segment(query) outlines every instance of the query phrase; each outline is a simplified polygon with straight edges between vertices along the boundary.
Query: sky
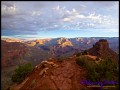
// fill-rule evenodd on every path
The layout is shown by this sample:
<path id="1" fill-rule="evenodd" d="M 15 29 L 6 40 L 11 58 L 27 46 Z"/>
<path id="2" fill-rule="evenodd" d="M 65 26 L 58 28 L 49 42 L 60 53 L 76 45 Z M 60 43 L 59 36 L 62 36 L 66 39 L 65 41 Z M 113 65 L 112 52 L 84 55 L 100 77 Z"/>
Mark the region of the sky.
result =
<path id="1" fill-rule="evenodd" d="M 119 37 L 118 32 L 119 34 L 119 2 L 117 1 L 2 1 L 1 10 L 1 29 L 2 37 L 8 37 L 24 39 L 46 38 L 53 38 L 64 37 L 68 38 L 83 37 Z"/>

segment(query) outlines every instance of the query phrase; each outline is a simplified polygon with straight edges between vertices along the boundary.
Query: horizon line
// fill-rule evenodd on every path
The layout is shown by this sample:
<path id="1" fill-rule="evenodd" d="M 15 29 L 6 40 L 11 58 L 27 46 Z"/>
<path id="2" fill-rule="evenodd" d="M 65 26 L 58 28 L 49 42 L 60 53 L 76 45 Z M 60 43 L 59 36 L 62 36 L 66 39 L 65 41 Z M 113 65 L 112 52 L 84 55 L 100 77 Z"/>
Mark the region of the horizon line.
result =
<path id="1" fill-rule="evenodd" d="M 70 38 L 68 39 L 77 38 L 120 38 L 116 36 L 117 37 L 50 37 L 46 38 L 48 37 L 44 38 L 19 38 L 6 36 L 1 36 L 1 39 L 7 38 L 14 39 L 29 39 L 27 40 L 31 39 L 29 40 L 36 39 L 50 39 L 63 38 Z"/>

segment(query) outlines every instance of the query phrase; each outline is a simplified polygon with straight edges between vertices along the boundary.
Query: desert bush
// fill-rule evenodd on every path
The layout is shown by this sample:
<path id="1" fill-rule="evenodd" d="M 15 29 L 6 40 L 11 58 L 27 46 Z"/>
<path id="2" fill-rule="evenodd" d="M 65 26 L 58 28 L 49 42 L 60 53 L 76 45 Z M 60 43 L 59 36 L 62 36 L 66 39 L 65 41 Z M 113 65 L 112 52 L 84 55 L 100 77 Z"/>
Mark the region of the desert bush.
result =
<path id="1" fill-rule="evenodd" d="M 111 59 L 107 58 L 103 61 L 96 67 L 96 72 L 98 72 L 100 74 L 101 77 L 99 77 L 101 81 L 102 79 L 107 79 L 107 80 L 114 80 L 115 78 L 114 77 L 118 77 L 119 74 L 119 72 L 117 68 L 118 67 L 114 61 L 112 61 Z M 102 77 L 102 78 L 101 78 Z"/>
<path id="2" fill-rule="evenodd" d="M 82 53 L 77 53 L 76 56 L 78 57 L 82 55 Z"/>
<path id="3" fill-rule="evenodd" d="M 84 51 L 85 55 L 88 55 L 90 53 L 86 50 Z"/>
<path id="4" fill-rule="evenodd" d="M 66 57 L 62 56 L 58 58 L 57 59 L 58 62 L 62 62 L 66 59 L 64 58 Z"/>
<path id="5" fill-rule="evenodd" d="M 91 59 L 91 58 L 85 56 L 81 56 L 77 58 L 76 61 L 77 64 L 86 68 L 93 67 L 97 64 L 92 60 Z"/>
<path id="6" fill-rule="evenodd" d="M 99 61 L 101 59 L 98 57 L 97 56 L 96 61 Z"/>
<path id="7" fill-rule="evenodd" d="M 86 68 L 87 72 L 87 78 L 86 76 L 87 80 L 89 80 L 94 82 L 99 81 L 101 81 L 106 79 L 107 80 L 117 80 L 119 76 L 119 72 L 117 68 L 119 67 L 110 59 L 106 59 L 101 62 L 102 63 L 96 64 L 94 63 L 96 62 L 89 60 L 89 58 L 81 56 L 82 57 L 77 58 L 76 61 L 77 64 L 85 68 Z"/>
<path id="8" fill-rule="evenodd" d="M 89 55 L 89 52 L 86 50 L 85 49 L 82 53 L 82 55 Z"/>
<path id="9" fill-rule="evenodd" d="M 86 58 L 85 58 L 80 57 L 76 59 L 76 63 L 81 66 L 85 66 L 86 62 Z"/>
<path id="10" fill-rule="evenodd" d="M 119 76 L 118 73 L 119 73 L 117 69 L 117 65 L 110 59 L 105 59 L 105 60 L 100 63 L 100 64 L 95 66 L 95 67 L 90 70 L 90 68 L 88 68 L 88 76 L 87 74 L 88 79 L 90 79 L 92 81 L 101 81 L 106 79 L 107 80 L 115 80 L 115 78 Z M 94 79 L 90 78 L 93 77 L 94 77 Z"/>
<path id="11" fill-rule="evenodd" d="M 31 89 L 35 84 L 36 83 L 35 78 L 30 84 Z"/>
<path id="12" fill-rule="evenodd" d="M 18 82 L 18 83 L 22 82 L 25 78 L 33 69 L 33 67 L 31 63 L 27 63 L 29 64 L 20 65 L 16 70 L 15 68 L 15 72 L 12 77 L 12 81 L 14 82 Z"/>

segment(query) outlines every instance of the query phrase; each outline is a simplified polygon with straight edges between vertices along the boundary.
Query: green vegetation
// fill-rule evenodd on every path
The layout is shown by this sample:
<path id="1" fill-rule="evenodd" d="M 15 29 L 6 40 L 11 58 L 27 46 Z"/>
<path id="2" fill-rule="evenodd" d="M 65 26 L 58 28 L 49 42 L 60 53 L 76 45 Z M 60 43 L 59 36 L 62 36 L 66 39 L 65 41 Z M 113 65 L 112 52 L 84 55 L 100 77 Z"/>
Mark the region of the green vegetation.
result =
<path id="1" fill-rule="evenodd" d="M 80 53 L 77 53 L 76 56 L 78 57 L 82 55 L 89 55 L 89 52 L 86 50 Z"/>
<path id="2" fill-rule="evenodd" d="M 58 58 L 57 57 L 57 61 L 62 62 L 64 61 L 66 57 L 62 56 Z"/>
<path id="3" fill-rule="evenodd" d="M 82 55 L 88 55 L 90 53 L 86 50 L 82 52 Z"/>
<path id="4" fill-rule="evenodd" d="M 35 78 L 30 84 L 31 89 L 35 84 L 36 83 Z"/>
<path id="5" fill-rule="evenodd" d="M 18 82 L 18 83 L 22 82 L 25 78 L 33 69 L 33 67 L 31 63 L 26 63 L 28 64 L 20 65 L 16 70 L 15 68 L 15 72 L 12 77 L 12 81 L 14 82 Z"/>
<path id="6" fill-rule="evenodd" d="M 76 56 L 78 57 L 82 55 L 82 53 L 77 53 Z"/>
<path id="7" fill-rule="evenodd" d="M 76 61 L 77 64 L 84 67 L 84 68 L 88 68 L 87 69 L 95 66 L 96 64 L 92 59 L 86 56 L 81 56 L 77 58 Z"/>
<path id="8" fill-rule="evenodd" d="M 110 59 L 109 58 L 105 59 L 98 64 L 96 64 L 92 59 L 91 61 L 88 57 L 82 56 L 81 56 L 77 58 L 76 61 L 77 64 L 85 68 L 86 68 L 87 72 L 87 79 L 94 82 L 105 80 L 114 80 L 115 81 L 116 80 L 117 82 L 119 75 L 118 67 L 115 62 L 114 62 Z"/>
<path id="9" fill-rule="evenodd" d="M 98 57 L 97 56 L 96 61 L 99 61 L 101 59 Z"/>

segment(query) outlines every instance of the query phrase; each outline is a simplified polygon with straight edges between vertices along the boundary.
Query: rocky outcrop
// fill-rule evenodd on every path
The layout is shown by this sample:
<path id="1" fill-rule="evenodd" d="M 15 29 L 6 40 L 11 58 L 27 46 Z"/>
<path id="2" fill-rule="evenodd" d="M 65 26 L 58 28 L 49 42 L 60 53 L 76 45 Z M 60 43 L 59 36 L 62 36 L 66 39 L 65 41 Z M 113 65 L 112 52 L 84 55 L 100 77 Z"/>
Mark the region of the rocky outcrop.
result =
<path id="1" fill-rule="evenodd" d="M 109 44 L 107 40 L 105 39 L 100 39 L 99 41 L 94 44 L 96 45 L 92 45 L 94 46 L 87 51 L 92 55 L 97 56 L 103 58 L 110 58 L 114 60 L 118 61 L 118 54 L 109 48 Z"/>
<path id="2" fill-rule="evenodd" d="M 51 61 L 47 61 L 43 62 L 37 67 L 39 69 L 35 69 L 33 73 L 27 78 L 29 78 L 19 90 L 32 90 L 30 89 L 35 90 L 80 90 L 85 87 L 84 86 L 80 84 L 80 80 L 84 80 L 85 78 L 85 70 L 76 64 L 75 59 L 75 57 L 71 57 L 71 59 L 68 59 L 62 62 L 58 62 L 54 60 L 53 59 L 51 63 Z M 35 82 L 33 83 L 35 84 L 31 85 L 33 81 Z M 49 66 L 50 64 L 51 66 L 51 67 Z"/>

